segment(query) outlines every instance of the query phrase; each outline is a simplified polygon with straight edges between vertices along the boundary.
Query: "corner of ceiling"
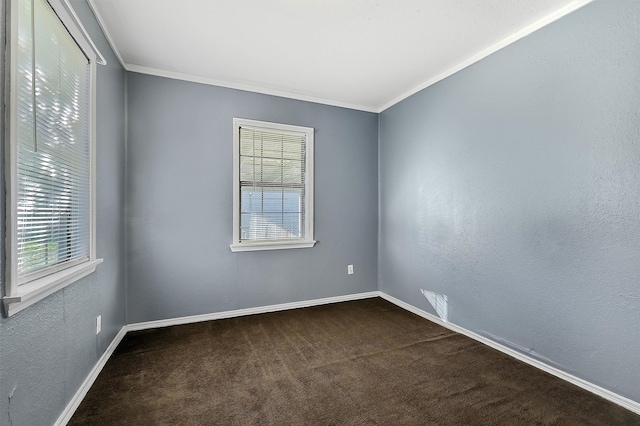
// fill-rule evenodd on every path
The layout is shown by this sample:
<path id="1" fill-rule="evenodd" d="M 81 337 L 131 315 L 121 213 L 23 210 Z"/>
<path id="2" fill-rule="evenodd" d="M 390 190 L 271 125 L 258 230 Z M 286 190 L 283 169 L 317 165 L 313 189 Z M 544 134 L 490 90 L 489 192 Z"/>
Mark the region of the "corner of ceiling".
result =
<path id="1" fill-rule="evenodd" d="M 418 92 L 452 75 L 473 64 L 506 47 L 542 28 L 596 0 L 576 0 L 546 16 L 502 39 L 471 56 L 459 63 L 402 94 L 380 107 L 376 112 L 380 113 Z"/>
<path id="2" fill-rule="evenodd" d="M 124 61 L 121 54 L 118 49 L 116 44 L 107 27 L 106 22 L 102 16 L 97 5 L 96 0 L 86 0 L 94 16 L 106 39 L 112 50 L 116 56 L 119 62 L 124 69 L 127 69 L 127 65 Z"/>

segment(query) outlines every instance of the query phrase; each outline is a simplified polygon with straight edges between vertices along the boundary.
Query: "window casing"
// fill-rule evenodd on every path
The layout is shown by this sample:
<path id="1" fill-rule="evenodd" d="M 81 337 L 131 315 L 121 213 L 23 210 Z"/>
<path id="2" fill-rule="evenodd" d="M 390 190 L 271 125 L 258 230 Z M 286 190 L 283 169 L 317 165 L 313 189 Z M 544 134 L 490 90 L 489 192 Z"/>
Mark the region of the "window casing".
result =
<path id="1" fill-rule="evenodd" d="M 94 145 L 96 56 L 88 40 L 58 0 L 11 0 L 8 14 L 10 31 L 7 67 L 9 81 L 7 119 L 8 141 L 6 145 L 7 267 L 3 301 L 7 315 L 12 315 L 93 271 L 102 260 L 95 256 L 95 158 Z"/>
<path id="2" fill-rule="evenodd" d="M 232 251 L 248 251 L 314 247 L 315 242 L 313 236 L 313 164 L 314 130 L 311 128 L 235 118 L 233 122 L 234 134 L 233 173 L 234 179 L 233 232 L 233 242 L 230 246 Z"/>

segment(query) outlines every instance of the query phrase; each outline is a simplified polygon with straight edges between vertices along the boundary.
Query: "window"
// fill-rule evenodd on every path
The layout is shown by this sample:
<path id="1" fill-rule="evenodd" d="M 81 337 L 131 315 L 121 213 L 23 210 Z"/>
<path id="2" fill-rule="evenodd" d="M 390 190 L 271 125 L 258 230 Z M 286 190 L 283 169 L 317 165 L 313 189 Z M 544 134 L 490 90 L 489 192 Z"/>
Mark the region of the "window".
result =
<path id="1" fill-rule="evenodd" d="M 316 243 L 313 239 L 313 152 L 314 130 L 310 128 L 249 120 L 235 118 L 234 123 L 234 183 L 233 242 L 230 247 L 232 251 L 247 251 L 312 247 Z"/>
<path id="2" fill-rule="evenodd" d="M 3 301 L 7 315 L 12 315 L 61 288 L 92 272 L 102 260 L 95 257 L 94 166 L 94 101 L 96 56 L 86 39 L 58 0 L 12 0 L 10 10 L 9 81 L 7 169 L 7 277 Z"/>

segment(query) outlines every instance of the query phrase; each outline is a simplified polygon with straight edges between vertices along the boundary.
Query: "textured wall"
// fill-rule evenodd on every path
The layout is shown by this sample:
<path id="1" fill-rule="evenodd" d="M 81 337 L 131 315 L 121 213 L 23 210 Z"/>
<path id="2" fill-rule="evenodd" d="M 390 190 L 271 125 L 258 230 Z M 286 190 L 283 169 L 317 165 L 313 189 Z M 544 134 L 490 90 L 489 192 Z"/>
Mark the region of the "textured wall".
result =
<path id="1" fill-rule="evenodd" d="M 380 115 L 380 243 L 378 264 L 377 115 L 351 110 L 129 73 L 130 144 L 128 166 L 125 171 L 124 112 L 125 77 L 83 0 L 71 0 L 79 15 L 110 64 L 98 69 L 98 255 L 106 260 L 95 273 L 10 318 L 0 318 L 0 426 L 52 424 L 125 321 L 124 255 L 126 247 L 129 278 L 128 323 L 376 290 L 376 273 L 379 289 L 435 314 L 420 289 L 447 295 L 449 320 L 640 402 L 640 223 L 638 209 L 640 202 L 640 4 L 634 1 L 596 2 L 395 106 Z M 315 127 L 316 133 L 316 248 L 231 254 L 231 120 L 233 116 Z M 128 240 L 124 243 L 124 186 L 128 187 Z M 103 333 L 95 337 L 95 316 L 103 314 Z M 4 223 L 4 195 L 0 199 L 0 223 Z M 346 276 L 346 264 L 355 264 L 355 275 Z M 4 180 L 4 160 L 0 160 L 0 175 Z M 4 260 L 4 238 L 2 234 L 0 256 Z M 0 16 L 4 16 L 5 1 L 0 3 Z"/>
<path id="2" fill-rule="evenodd" d="M 139 74 L 129 73 L 128 78 L 128 238 L 128 298 L 127 319 L 128 323 L 239 309 L 377 290 L 377 115 L 370 113 Z M 318 242 L 314 248 L 302 249 L 231 253 L 229 246 L 232 236 L 232 117 L 278 122 L 315 128 L 315 237 Z M 355 275 L 346 275 L 347 264 L 354 264 Z"/>
<path id="3" fill-rule="evenodd" d="M 72 4 L 100 50 L 107 58 L 109 65 L 98 67 L 97 138 L 97 255 L 105 260 L 97 268 L 96 272 L 9 318 L 0 317 L 0 425 L 28 426 L 53 424 L 70 400 L 104 351 L 124 324 L 124 154 L 124 72 L 105 40 L 85 1 L 73 0 Z M 103 318 L 103 329 L 100 335 L 95 335 L 95 319 L 100 313 Z M 0 173 L 4 194 L 4 150 L 1 150 Z M 0 223 L 4 223 L 4 195 L 0 199 Z M 4 279 L 4 233 L 0 245 L 3 262 L 2 279 Z M 5 1 L 0 4 L 0 16 L 4 17 Z M 0 63 L 4 63 L 4 41 Z M 4 18 L 0 32 L 4 39 Z M 2 84 L 0 98 L 4 99 L 4 86 Z M 0 67 L 0 73 L 4 73 L 4 67 Z M 0 133 L 4 141 L 4 129 Z"/>
<path id="4" fill-rule="evenodd" d="M 609 1 L 589 5 L 383 112 L 380 117 L 380 217 L 379 286 L 382 291 L 435 314 L 421 289 L 447 296 L 449 320 L 624 396 L 640 401 L 640 53 L 640 1 Z"/>

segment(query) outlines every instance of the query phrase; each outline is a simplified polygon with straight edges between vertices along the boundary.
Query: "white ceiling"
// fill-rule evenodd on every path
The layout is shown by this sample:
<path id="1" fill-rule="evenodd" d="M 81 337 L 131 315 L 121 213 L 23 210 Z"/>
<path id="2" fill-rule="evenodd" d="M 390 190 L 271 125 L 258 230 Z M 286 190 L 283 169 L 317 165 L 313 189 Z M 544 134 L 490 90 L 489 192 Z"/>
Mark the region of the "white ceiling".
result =
<path id="1" fill-rule="evenodd" d="M 88 0 L 119 58 L 127 70 L 200 82 L 375 112 L 380 112 L 402 99 L 582 6 L 591 0 Z"/>

